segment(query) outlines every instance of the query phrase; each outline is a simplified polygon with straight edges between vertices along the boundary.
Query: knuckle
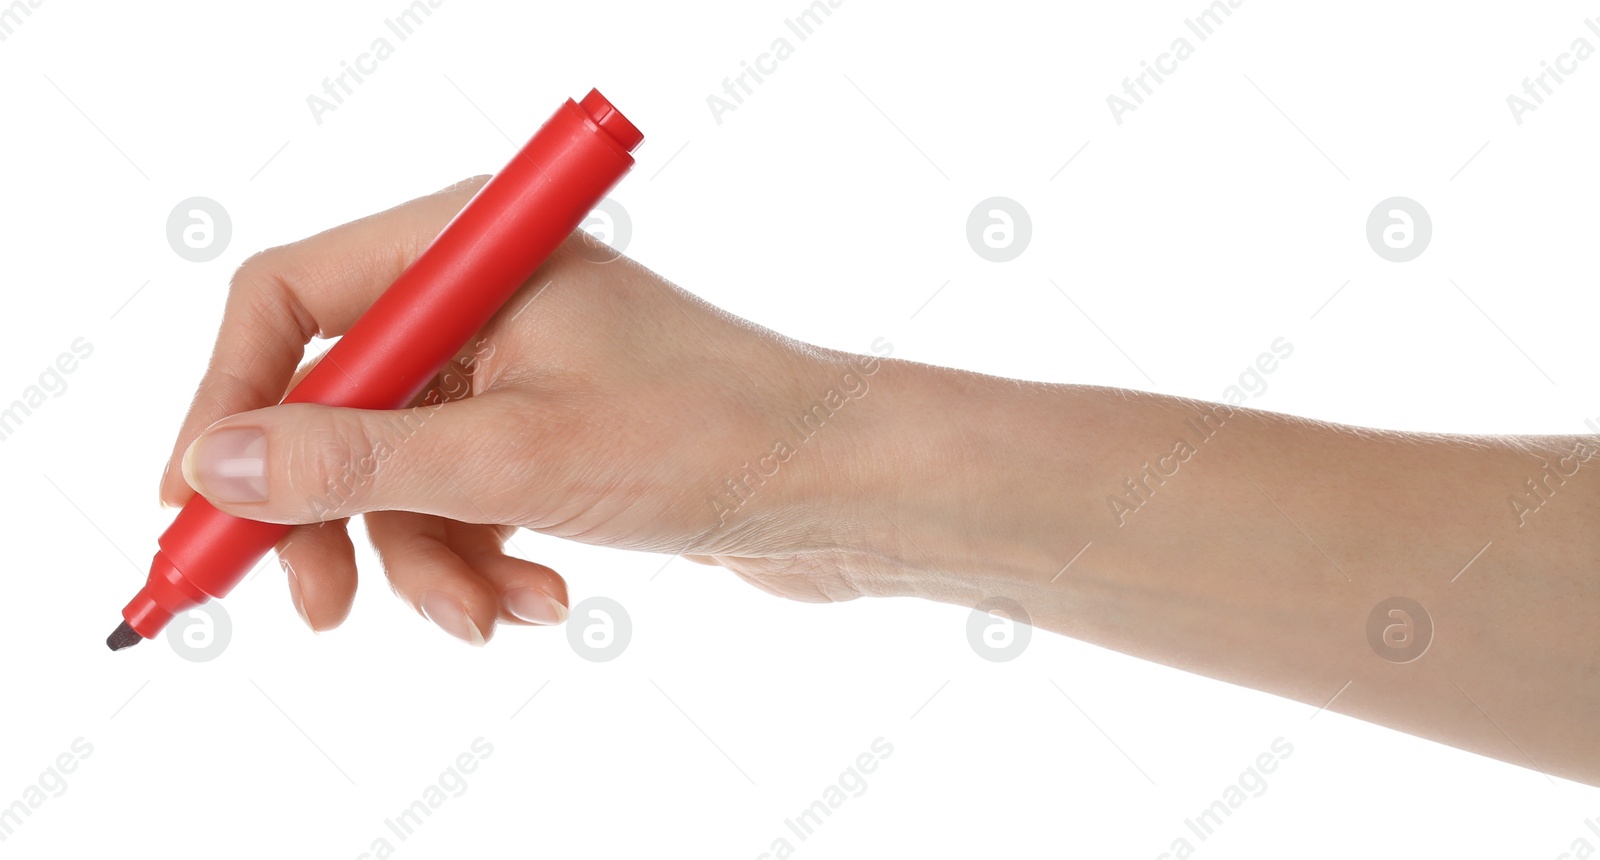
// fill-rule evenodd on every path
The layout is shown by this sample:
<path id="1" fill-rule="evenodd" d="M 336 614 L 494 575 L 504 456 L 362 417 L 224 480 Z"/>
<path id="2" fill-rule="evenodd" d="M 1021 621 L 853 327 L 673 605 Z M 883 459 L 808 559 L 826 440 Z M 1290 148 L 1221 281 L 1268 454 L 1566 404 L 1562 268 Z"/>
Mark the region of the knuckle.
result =
<path id="1" fill-rule="evenodd" d="M 303 343 L 319 332 L 319 327 L 301 299 L 302 290 L 309 279 L 297 264 L 292 245 L 279 245 L 257 251 L 239 264 L 229 280 L 229 300 L 238 312 L 287 336 L 300 336 Z"/>
<path id="2" fill-rule="evenodd" d="M 371 509 L 374 487 L 379 471 L 393 455 L 395 448 L 384 434 L 356 415 L 339 409 L 327 412 L 328 420 L 316 422 L 287 441 L 288 453 L 282 461 L 285 483 L 293 497 L 318 519 L 333 519 Z"/>
<path id="3" fill-rule="evenodd" d="M 276 270 L 276 262 L 281 254 L 280 247 L 275 246 L 258 251 L 245 258 L 234 271 L 229 282 L 230 290 L 234 292 L 242 292 L 253 288 L 269 278 L 269 274 Z"/>

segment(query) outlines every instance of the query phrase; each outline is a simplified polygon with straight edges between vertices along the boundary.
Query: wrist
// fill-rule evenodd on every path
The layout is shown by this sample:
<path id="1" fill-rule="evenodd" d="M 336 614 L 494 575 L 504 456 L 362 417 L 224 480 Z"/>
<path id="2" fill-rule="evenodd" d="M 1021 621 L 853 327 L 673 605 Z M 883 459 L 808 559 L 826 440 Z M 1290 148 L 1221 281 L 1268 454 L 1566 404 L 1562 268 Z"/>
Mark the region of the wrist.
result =
<path id="1" fill-rule="evenodd" d="M 829 524 L 824 534 L 841 555 L 840 561 L 862 594 L 874 596 L 914 596 L 970 606 L 997 595 L 1025 601 L 1046 585 L 1065 559 L 1060 557 L 1069 522 L 1049 513 L 1070 489 L 1062 473 L 1066 416 L 1061 415 L 1060 387 L 1028 384 L 885 357 L 861 367 L 865 387 L 852 422 L 825 443 L 825 456 L 815 459 L 823 471 L 810 490 L 816 516 Z"/>

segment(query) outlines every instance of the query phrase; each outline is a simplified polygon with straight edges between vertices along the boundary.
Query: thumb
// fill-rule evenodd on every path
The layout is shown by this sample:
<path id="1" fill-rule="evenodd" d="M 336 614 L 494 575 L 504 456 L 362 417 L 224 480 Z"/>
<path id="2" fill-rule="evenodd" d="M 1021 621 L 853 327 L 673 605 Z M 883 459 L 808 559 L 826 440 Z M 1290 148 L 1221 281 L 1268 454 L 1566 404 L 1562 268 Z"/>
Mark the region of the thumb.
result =
<path id="1" fill-rule="evenodd" d="M 275 406 L 237 414 L 216 422 L 190 444 L 181 462 L 186 482 L 220 510 L 239 517 L 270 522 L 298 524 L 338 519 L 375 510 L 405 510 L 432 514 L 470 523 L 516 523 L 526 515 L 510 509 L 528 496 L 509 480 L 527 481 L 527 469 L 509 467 L 531 450 L 525 409 L 509 408 L 504 396 L 484 395 L 446 403 L 391 411 L 352 409 L 300 403 Z"/>

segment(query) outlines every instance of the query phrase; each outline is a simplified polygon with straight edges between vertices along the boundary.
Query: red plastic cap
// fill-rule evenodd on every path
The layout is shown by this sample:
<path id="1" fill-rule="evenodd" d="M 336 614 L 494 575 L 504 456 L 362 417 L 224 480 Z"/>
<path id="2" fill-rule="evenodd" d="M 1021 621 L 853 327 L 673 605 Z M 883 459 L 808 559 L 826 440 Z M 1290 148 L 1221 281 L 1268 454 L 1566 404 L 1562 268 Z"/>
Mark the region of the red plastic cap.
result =
<path id="1" fill-rule="evenodd" d="M 579 104 L 580 108 L 627 151 L 632 152 L 643 140 L 642 132 L 627 119 L 596 89 L 591 89 Z"/>

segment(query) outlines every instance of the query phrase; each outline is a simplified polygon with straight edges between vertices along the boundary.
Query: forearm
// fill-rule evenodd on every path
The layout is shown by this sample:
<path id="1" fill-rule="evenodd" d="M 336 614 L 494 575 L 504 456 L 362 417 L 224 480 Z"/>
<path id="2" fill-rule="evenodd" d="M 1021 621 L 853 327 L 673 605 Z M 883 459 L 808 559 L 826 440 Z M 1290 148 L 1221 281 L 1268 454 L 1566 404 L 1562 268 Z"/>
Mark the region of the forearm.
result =
<path id="1" fill-rule="evenodd" d="M 860 535 L 873 550 L 862 562 L 858 585 L 867 593 L 912 594 L 970 606 L 997 595 L 1019 601 L 1035 625 L 1154 661 L 1307 702 L 1488 755 L 1590 783 L 1600 783 L 1600 754 L 1588 740 L 1600 702 L 1600 627 L 1594 620 L 1600 545 L 1600 459 L 1582 459 L 1594 439 L 1451 437 L 1358 430 L 1268 413 L 1111 389 L 1030 384 L 889 361 L 874 382 L 868 462 L 898 464 L 892 476 L 858 470 Z M 1412 599 L 1426 611 L 1434 628 L 1423 656 L 1404 663 L 1404 616 L 1381 622 L 1400 638 L 1369 640 L 1369 615 L 1394 596 Z"/>

